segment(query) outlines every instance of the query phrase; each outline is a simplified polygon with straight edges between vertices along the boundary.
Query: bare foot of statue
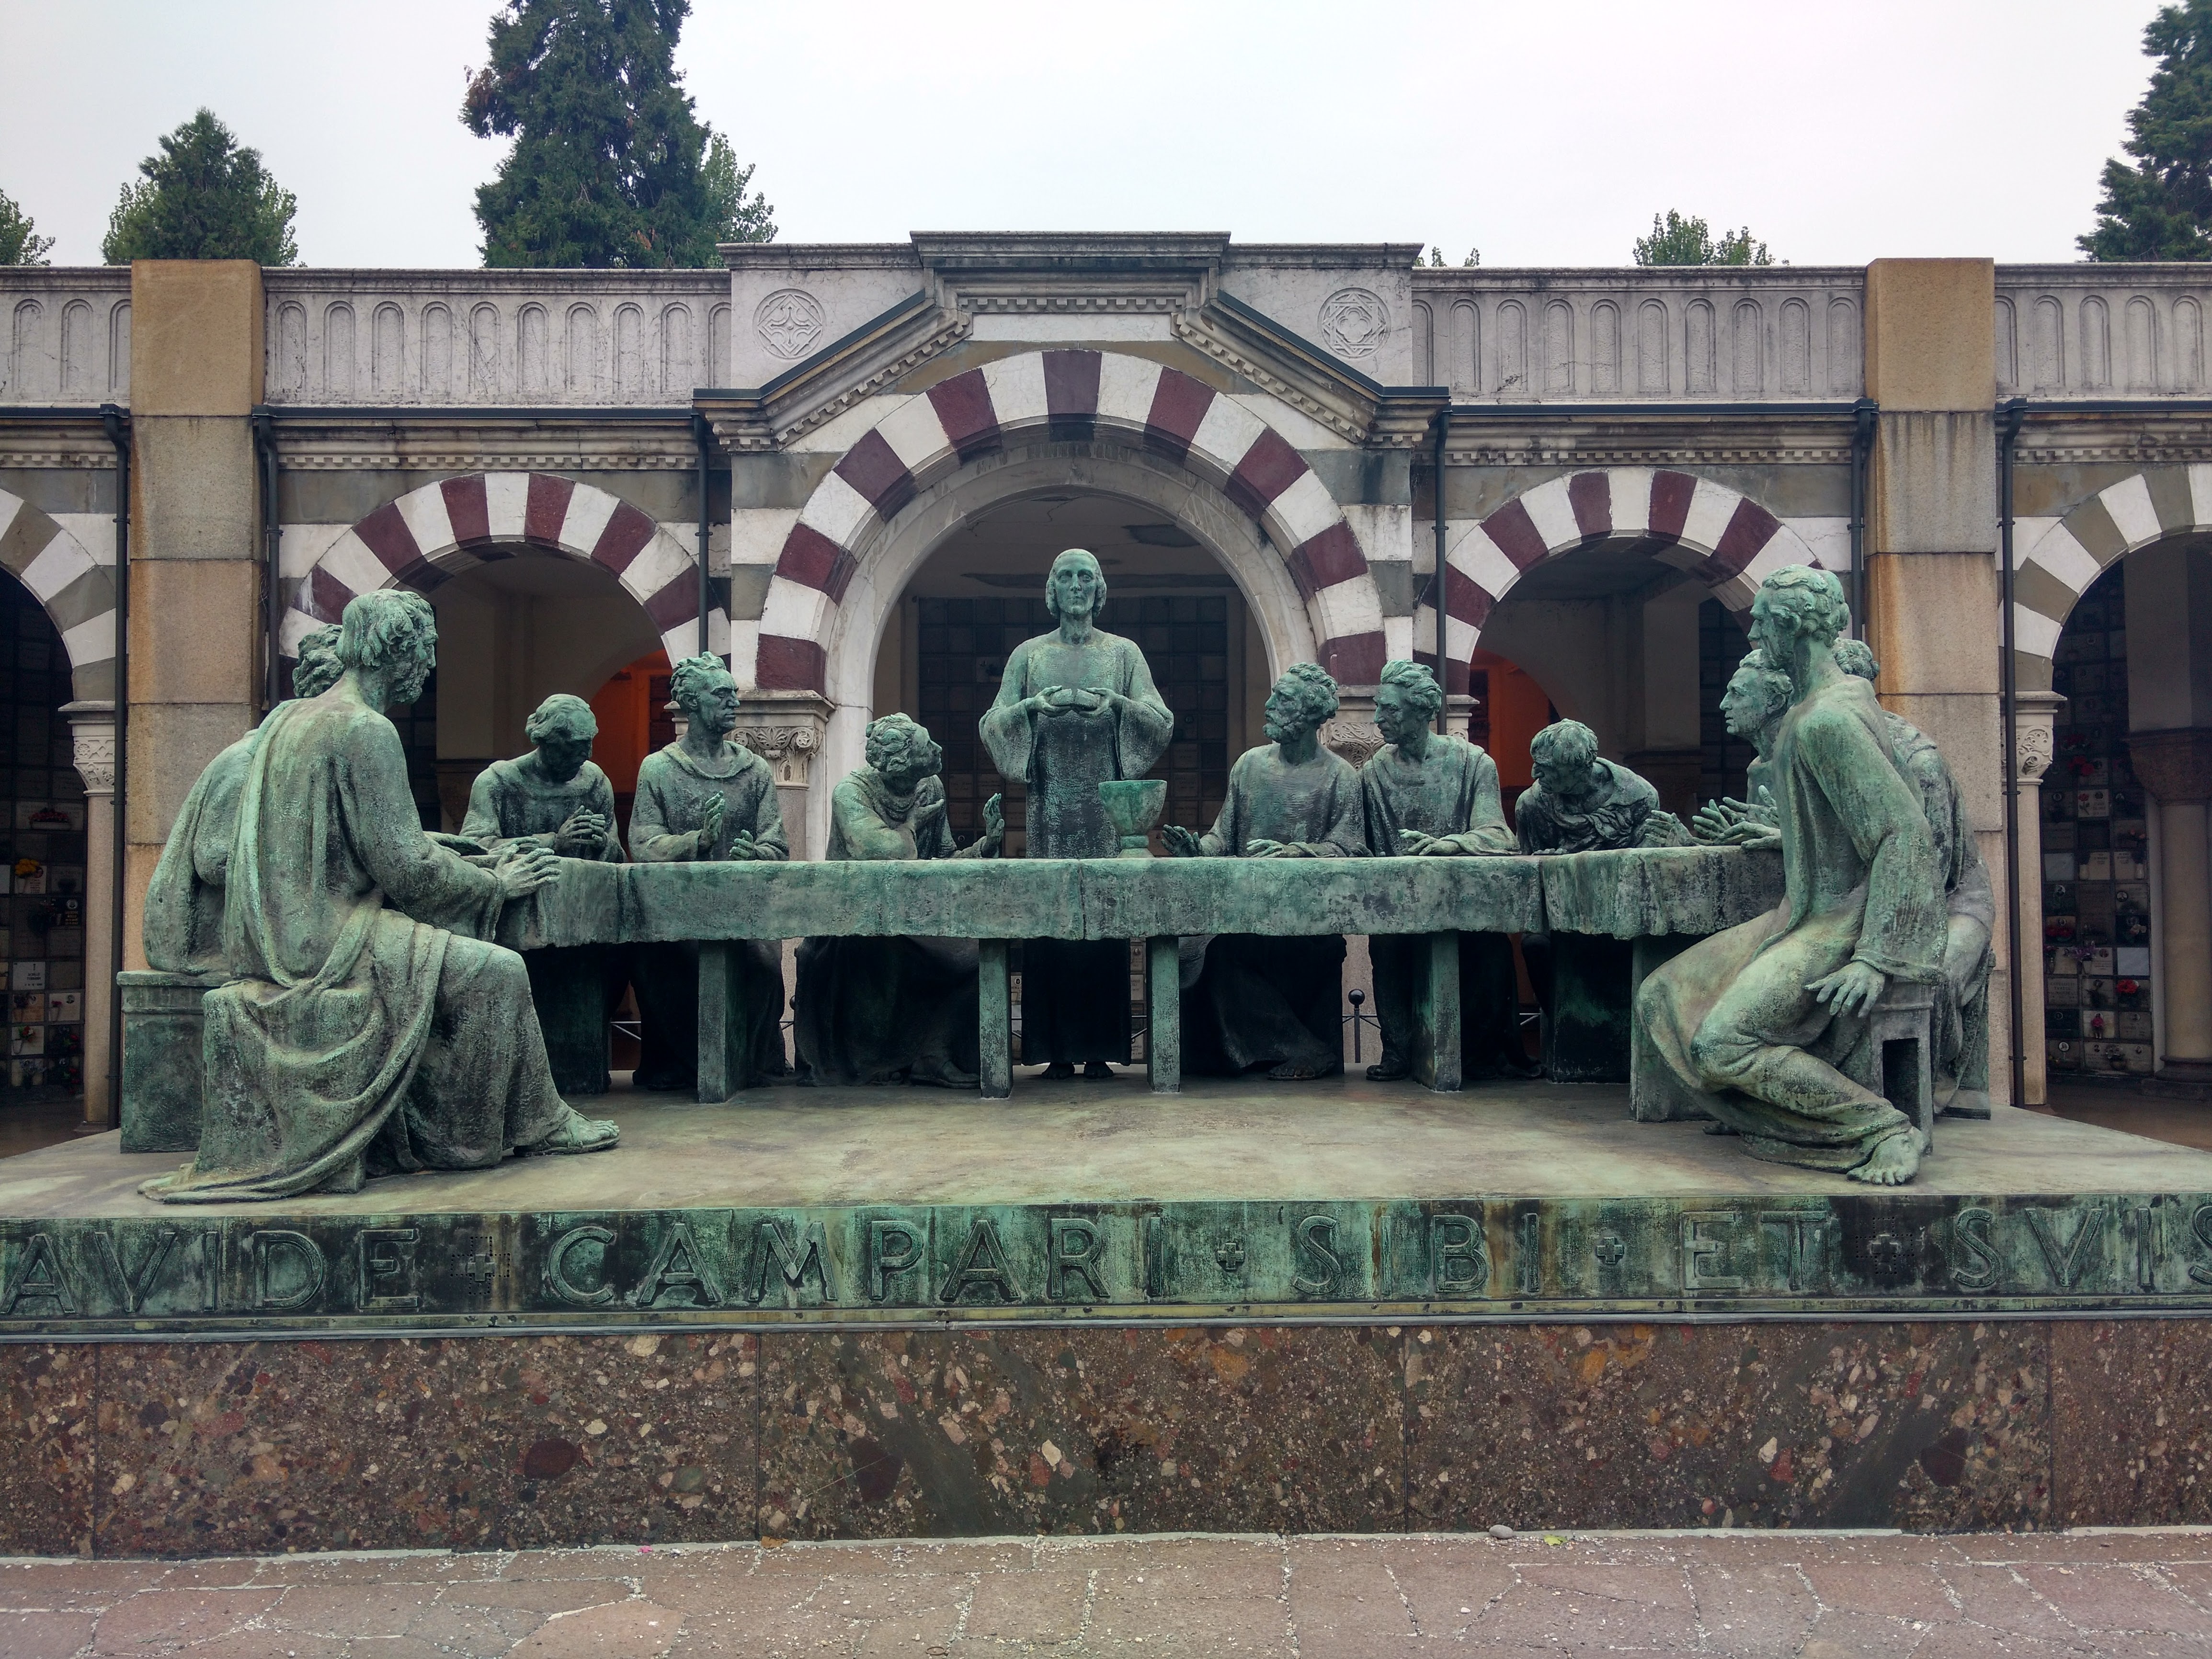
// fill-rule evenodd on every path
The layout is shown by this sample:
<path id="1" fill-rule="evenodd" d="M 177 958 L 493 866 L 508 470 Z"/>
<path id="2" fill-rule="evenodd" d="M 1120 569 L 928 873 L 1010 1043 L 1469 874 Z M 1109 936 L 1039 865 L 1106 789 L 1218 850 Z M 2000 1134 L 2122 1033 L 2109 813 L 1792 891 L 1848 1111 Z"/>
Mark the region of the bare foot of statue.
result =
<path id="1" fill-rule="evenodd" d="M 1086 1063 L 1084 1073 L 1084 1079 L 1088 1081 L 1112 1081 L 1115 1075 L 1110 1066 L 1105 1062 L 1095 1060 Z"/>
<path id="2" fill-rule="evenodd" d="M 1286 1081 L 1312 1080 L 1321 1075 L 1320 1068 L 1302 1062 L 1286 1061 L 1273 1066 L 1267 1074 L 1272 1080 Z"/>
<path id="3" fill-rule="evenodd" d="M 1364 1074 L 1369 1081 L 1389 1082 L 1404 1079 L 1411 1075 L 1411 1066 L 1403 1060 L 1394 1057 L 1386 1057 L 1382 1061 L 1367 1067 Z"/>
<path id="4" fill-rule="evenodd" d="M 1073 1064 L 1065 1061 L 1055 1061 L 1048 1064 L 1042 1075 L 1042 1081 L 1061 1081 L 1072 1079 L 1075 1075 Z"/>
<path id="5" fill-rule="evenodd" d="M 925 1063 L 914 1068 L 908 1077 L 908 1082 L 915 1085 L 934 1086 L 959 1090 L 974 1090 L 980 1086 L 980 1077 L 977 1073 L 964 1072 L 946 1063 Z"/>
<path id="6" fill-rule="evenodd" d="M 1866 1161 L 1846 1172 L 1849 1178 L 1870 1184 L 1900 1185 L 1911 1181 L 1917 1170 L 1921 1154 L 1921 1137 L 1917 1131 L 1909 1134 L 1893 1135 L 1880 1143 Z"/>
<path id="7" fill-rule="evenodd" d="M 551 1155 L 588 1152 L 610 1148 L 617 1143 L 619 1130 L 611 1121 L 586 1119 L 569 1107 L 556 1128 L 536 1142 L 515 1149 L 519 1156 Z"/>

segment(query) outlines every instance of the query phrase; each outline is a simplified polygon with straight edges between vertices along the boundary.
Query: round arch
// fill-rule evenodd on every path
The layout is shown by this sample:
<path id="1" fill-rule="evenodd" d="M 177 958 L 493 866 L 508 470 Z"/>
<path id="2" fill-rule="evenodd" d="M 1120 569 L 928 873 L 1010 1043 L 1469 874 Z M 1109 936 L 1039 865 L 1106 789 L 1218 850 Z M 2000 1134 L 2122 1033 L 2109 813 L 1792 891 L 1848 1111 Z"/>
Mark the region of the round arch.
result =
<path id="1" fill-rule="evenodd" d="M 380 507 L 341 534 L 301 579 L 281 627 L 280 650 L 295 657 L 300 640 L 313 629 L 338 620 L 346 604 L 358 593 L 398 585 L 427 591 L 450 577 L 507 554 L 514 544 L 600 566 L 612 573 L 651 618 L 672 662 L 696 649 L 697 575 L 694 555 L 645 512 L 606 491 L 553 473 L 515 472 L 471 473 L 422 486 Z M 719 610 L 709 612 L 709 640 L 726 650 L 727 617 Z"/>
<path id="2" fill-rule="evenodd" d="M 2021 690 L 2048 690 L 2052 685 L 2053 655 L 2063 625 L 2075 604 L 2110 565 L 2133 551 L 2167 538 L 2212 532 L 2212 464 L 2172 464 L 2147 467 L 2080 501 L 2014 557 L 2015 675 Z"/>
<path id="3" fill-rule="evenodd" d="M 97 559 L 77 537 L 48 514 L 12 494 L 0 490 L 0 563 L 33 594 L 60 634 L 70 662 L 73 694 L 78 701 L 112 701 L 115 696 L 116 601 L 112 550 L 107 559 Z"/>
<path id="4" fill-rule="evenodd" d="M 1018 437 L 1103 449 L 1132 446 L 1164 461 L 1191 486 L 1218 496 L 1271 544 L 1305 612 L 1316 659 L 1345 684 L 1373 684 L 1386 657 L 1379 596 L 1362 548 L 1328 489 L 1285 436 L 1249 409 L 1188 375 L 1146 359 L 1090 349 L 1021 353 L 951 377 L 890 410 L 854 445 L 814 489 L 781 548 L 763 608 L 752 679 L 762 687 L 830 693 L 831 653 L 855 577 L 894 538 L 895 526 L 934 483 L 986 456 L 1007 453 Z"/>
<path id="5" fill-rule="evenodd" d="M 1802 538 L 1753 500 L 1710 478 L 1671 470 L 1613 468 L 1587 471 L 1555 477 L 1510 500 L 1459 535 L 1447 548 L 1447 652 L 1463 686 L 1468 664 L 1492 611 L 1528 571 L 1547 561 L 1605 540 L 1652 543 L 1652 556 L 1695 576 L 1734 611 L 1747 610 L 1765 575 L 1783 566 L 1822 564 Z M 1414 640 L 1434 648 L 1435 612 L 1431 596 L 1416 615 Z"/>
<path id="6" fill-rule="evenodd" d="M 874 667 L 884 635 L 908 583 L 952 532 L 977 515 L 1023 498 L 1073 491 L 1121 500 L 1157 512 L 1194 538 L 1227 570 L 1257 621 L 1267 650 L 1271 678 L 1295 661 L 1318 659 L 1310 612 L 1287 566 L 1262 538 L 1257 525 L 1213 489 L 1162 457 L 1133 447 L 1104 443 L 1073 459 L 1058 446 L 1041 442 L 1011 447 L 966 464 L 917 495 L 896 514 L 865 564 L 856 565 L 842 601 L 830 617 L 823 691 L 835 705 L 824 757 L 831 776 L 841 776 L 861 763 L 866 723 L 872 710 Z M 1106 626 L 1113 625 L 1110 596 Z"/>

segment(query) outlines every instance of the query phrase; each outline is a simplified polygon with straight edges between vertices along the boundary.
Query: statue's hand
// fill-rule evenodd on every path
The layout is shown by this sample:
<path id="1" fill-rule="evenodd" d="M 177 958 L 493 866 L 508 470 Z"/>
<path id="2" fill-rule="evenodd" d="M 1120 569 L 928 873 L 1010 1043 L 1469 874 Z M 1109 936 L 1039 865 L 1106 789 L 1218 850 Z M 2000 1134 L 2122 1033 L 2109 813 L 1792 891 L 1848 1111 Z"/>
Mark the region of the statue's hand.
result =
<path id="1" fill-rule="evenodd" d="M 1854 960 L 1833 973 L 1808 983 L 1805 988 L 1838 1016 L 1865 1013 L 1870 1011 L 1887 987 L 1885 975 L 1864 963 Z"/>
<path id="2" fill-rule="evenodd" d="M 518 899 L 557 882 L 559 876 L 555 854 L 544 848 L 533 847 L 497 866 L 495 872 L 503 899 Z"/>
<path id="3" fill-rule="evenodd" d="M 1030 715 L 1057 715 L 1067 711 L 1067 689 L 1058 686 L 1046 686 L 1024 701 L 1020 707 Z"/>
<path id="4" fill-rule="evenodd" d="M 1186 828 L 1173 825 L 1164 825 L 1161 830 L 1162 840 L 1171 857 L 1202 857 L 1204 851 L 1199 835 Z"/>
<path id="5" fill-rule="evenodd" d="M 757 859 L 760 855 L 750 831 L 740 830 L 734 834 L 725 858 L 731 861 L 745 861 Z"/>
<path id="6" fill-rule="evenodd" d="M 707 799 L 701 826 L 697 832 L 697 856 L 710 859 L 713 855 L 711 849 L 719 837 L 726 805 L 726 798 L 718 792 Z"/>
<path id="7" fill-rule="evenodd" d="M 983 841 L 995 846 L 1002 842 L 1005 826 L 1002 795 L 995 793 L 987 800 L 983 810 L 984 827 Z"/>
<path id="8" fill-rule="evenodd" d="M 566 855 L 586 858 L 596 857 L 603 848 L 608 836 L 608 826 L 605 817 L 588 809 L 579 809 L 563 823 L 553 838 L 553 850 Z"/>
<path id="9" fill-rule="evenodd" d="M 1297 857 L 1304 855 L 1303 848 L 1292 844 L 1288 844 L 1266 838 L 1254 838 L 1246 843 L 1245 856 L 1255 858 Z"/>

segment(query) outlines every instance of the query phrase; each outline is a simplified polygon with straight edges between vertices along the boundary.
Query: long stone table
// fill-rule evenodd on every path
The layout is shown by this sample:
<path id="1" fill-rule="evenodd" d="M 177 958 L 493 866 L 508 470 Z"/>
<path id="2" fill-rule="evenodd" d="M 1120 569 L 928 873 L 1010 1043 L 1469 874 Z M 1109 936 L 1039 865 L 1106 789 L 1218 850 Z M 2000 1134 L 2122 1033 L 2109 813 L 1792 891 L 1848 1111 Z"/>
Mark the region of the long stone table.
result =
<path id="1" fill-rule="evenodd" d="M 998 1098 L 1010 1093 L 1012 1057 L 1007 944 L 1031 938 L 1146 940 L 1149 1079 L 1156 1091 L 1176 1091 L 1182 1074 L 1176 948 L 1181 937 L 1222 933 L 1426 935 L 1425 974 L 1416 997 L 1415 1076 L 1432 1091 L 1456 1091 L 1462 1084 L 1457 933 L 1469 931 L 1703 935 L 1762 913 L 1780 896 L 1779 859 L 1772 854 L 1699 848 L 1529 857 L 1391 858 L 1350 860 L 1146 860 L 611 865 L 563 860 L 561 881 L 507 912 L 498 937 L 518 951 L 588 944 L 694 941 L 701 946 L 699 1098 L 720 1102 L 735 1091 L 735 941 L 831 935 L 953 937 L 979 941 L 982 1093 Z"/>

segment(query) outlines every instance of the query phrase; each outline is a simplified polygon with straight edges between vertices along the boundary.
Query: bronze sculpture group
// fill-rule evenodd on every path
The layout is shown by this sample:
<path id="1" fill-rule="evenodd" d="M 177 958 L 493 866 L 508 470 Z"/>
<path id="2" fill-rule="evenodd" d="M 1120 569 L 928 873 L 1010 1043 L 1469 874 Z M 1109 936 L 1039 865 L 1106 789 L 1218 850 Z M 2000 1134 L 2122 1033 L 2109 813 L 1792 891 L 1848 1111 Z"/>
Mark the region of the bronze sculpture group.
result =
<path id="1" fill-rule="evenodd" d="M 146 902 L 146 950 L 155 967 L 224 975 L 206 998 L 206 1120 L 195 1164 L 146 1188 L 179 1203 L 347 1190 L 387 1171 L 485 1167 L 509 1153 L 591 1152 L 617 1137 L 566 1103 L 606 1089 L 605 1024 L 625 982 L 635 988 L 644 1025 L 641 1086 L 682 1089 L 695 1079 L 698 947 L 679 943 L 514 953 L 491 942 L 502 908 L 560 879 L 558 860 L 784 860 L 790 855 L 769 768 L 732 738 L 739 691 L 719 657 L 685 659 L 672 675 L 683 734 L 642 763 L 625 847 L 607 777 L 589 758 L 597 724 L 581 698 L 554 696 L 528 721 L 532 752 L 482 773 L 458 837 L 421 830 L 388 707 L 413 700 L 434 660 L 434 617 L 419 595 L 389 590 L 364 595 L 301 647 L 294 697 L 209 766 L 185 805 Z M 1644 982 L 1635 1016 L 1679 1082 L 1753 1154 L 1883 1183 L 1909 1180 L 1924 1148 L 1913 1121 L 1847 1073 L 1844 1053 L 1893 978 L 1940 986 L 1937 1067 L 1954 1110 L 1985 1114 L 1990 892 L 1951 775 L 1932 743 L 1876 703 L 1833 576 L 1796 567 L 1768 577 L 1753 610 L 1754 644 L 1723 700 L 1729 726 L 1758 750 L 1744 799 L 1711 803 L 1686 829 L 1577 721 L 1558 721 L 1532 744 L 1535 778 L 1508 826 L 1495 763 L 1480 746 L 1440 731 L 1443 691 L 1425 665 L 1387 664 L 1375 703 L 1384 747 L 1357 770 L 1318 740 L 1339 706 L 1336 683 L 1315 664 L 1292 664 L 1266 700 L 1267 744 L 1238 758 L 1213 826 L 1162 831 L 1175 858 L 1494 857 L 1703 843 L 1780 848 L 1787 896 L 1773 914 L 1697 943 Z M 1054 560 L 1046 586 L 1055 629 L 1015 650 L 980 734 L 1001 774 L 1026 786 L 1026 857 L 1112 858 L 1122 846 L 1098 786 L 1144 777 L 1164 751 L 1175 724 L 1137 646 L 1098 627 L 1108 586 L 1093 556 L 1073 549 Z M 801 942 L 792 1011 L 800 1082 L 978 1084 L 977 946 L 970 940 L 834 937 Z M 1188 1070 L 1296 1082 L 1341 1072 L 1342 937 L 1228 934 L 1183 940 L 1180 1022 Z M 868 726 L 866 763 L 833 792 L 827 861 L 996 858 L 1005 827 L 994 795 L 981 841 L 962 848 L 950 834 L 937 744 L 904 714 Z M 1129 1057 L 1128 958 L 1122 943 L 1033 939 L 1023 952 L 1024 1058 L 1053 1078 L 1107 1078 Z M 1502 933 L 1463 933 L 1460 943 L 1468 1075 L 1526 1075 L 1511 942 Z M 776 945 L 739 945 L 735 1029 L 742 1087 L 784 1073 L 784 973 Z M 1370 939 L 1383 1052 L 1370 1079 L 1408 1076 L 1419 961 L 1414 938 Z M 1540 997 L 1550 942 L 1528 933 L 1522 945 Z"/>

